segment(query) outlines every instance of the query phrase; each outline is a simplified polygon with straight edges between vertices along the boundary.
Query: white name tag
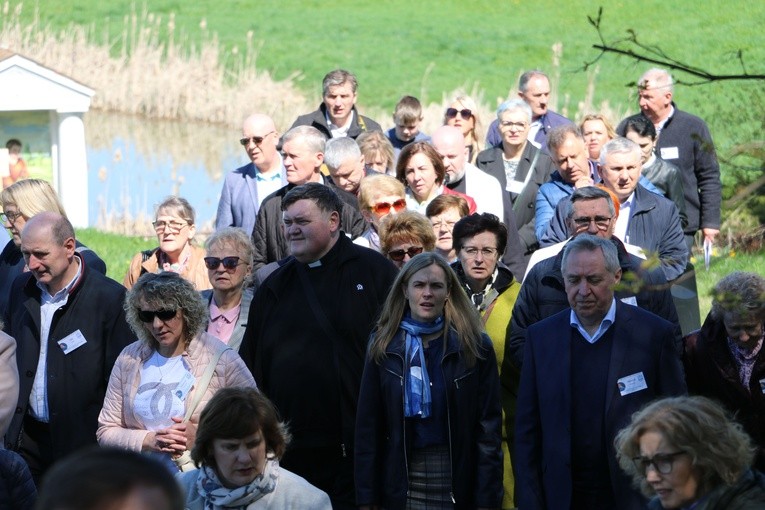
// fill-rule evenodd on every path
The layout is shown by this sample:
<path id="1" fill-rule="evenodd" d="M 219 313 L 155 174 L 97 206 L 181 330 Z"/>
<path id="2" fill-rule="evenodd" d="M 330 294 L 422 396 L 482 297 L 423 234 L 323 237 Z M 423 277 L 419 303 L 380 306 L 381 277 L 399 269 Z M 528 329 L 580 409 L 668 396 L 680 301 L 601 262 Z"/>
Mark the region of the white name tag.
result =
<path id="1" fill-rule="evenodd" d="M 662 159 L 666 160 L 673 159 L 679 159 L 679 152 L 677 147 L 666 147 L 660 149 L 660 154 Z"/>
<path id="2" fill-rule="evenodd" d="M 647 389 L 647 385 L 642 371 L 622 378 L 617 381 L 618 388 L 621 396 L 625 396 L 635 392 Z"/>
<path id="3" fill-rule="evenodd" d="M 631 296 L 627 297 L 621 298 L 621 302 L 622 302 L 626 304 L 637 307 L 638 305 L 636 300 L 636 296 Z"/>
<path id="4" fill-rule="evenodd" d="M 184 401 L 189 391 L 192 387 L 195 381 L 194 377 L 190 372 L 186 372 L 176 388 L 175 393 L 176 397 L 180 399 L 178 400 Z"/>
<path id="5" fill-rule="evenodd" d="M 59 346 L 65 354 L 68 354 L 85 344 L 87 341 L 79 329 L 62 339 L 57 342 Z"/>
<path id="6" fill-rule="evenodd" d="M 514 181 L 508 181 L 506 186 L 506 190 L 515 194 L 519 195 L 523 192 L 526 182 L 517 181 L 513 180 Z"/>
<path id="7" fill-rule="evenodd" d="M 765 379 L 762 379 L 760 380 L 759 381 L 762 393 L 765 394 Z"/>

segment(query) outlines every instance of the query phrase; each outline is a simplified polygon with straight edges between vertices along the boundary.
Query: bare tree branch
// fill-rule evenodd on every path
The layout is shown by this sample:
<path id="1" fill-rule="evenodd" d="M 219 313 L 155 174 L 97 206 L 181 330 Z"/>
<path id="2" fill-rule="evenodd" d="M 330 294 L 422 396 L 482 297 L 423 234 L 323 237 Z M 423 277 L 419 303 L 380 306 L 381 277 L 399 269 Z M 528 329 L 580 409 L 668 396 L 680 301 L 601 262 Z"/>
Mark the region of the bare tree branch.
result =
<path id="1" fill-rule="evenodd" d="M 743 51 L 739 49 L 736 53 L 736 57 L 742 69 L 742 73 L 726 74 L 717 74 L 676 59 L 667 54 L 660 47 L 643 44 L 638 38 L 634 29 L 627 29 L 627 37 L 610 41 L 606 40 L 602 31 L 602 21 L 603 9 L 601 5 L 596 17 L 587 16 L 588 22 L 595 28 L 600 42 L 592 47 L 600 52 L 591 60 L 584 63 L 583 70 L 587 70 L 601 59 L 605 54 L 614 54 L 620 56 L 625 56 L 638 62 L 645 62 L 676 71 L 698 78 L 698 81 L 686 82 L 678 80 L 675 83 L 693 86 L 718 81 L 765 80 L 765 74 L 749 74 L 744 59 Z"/>

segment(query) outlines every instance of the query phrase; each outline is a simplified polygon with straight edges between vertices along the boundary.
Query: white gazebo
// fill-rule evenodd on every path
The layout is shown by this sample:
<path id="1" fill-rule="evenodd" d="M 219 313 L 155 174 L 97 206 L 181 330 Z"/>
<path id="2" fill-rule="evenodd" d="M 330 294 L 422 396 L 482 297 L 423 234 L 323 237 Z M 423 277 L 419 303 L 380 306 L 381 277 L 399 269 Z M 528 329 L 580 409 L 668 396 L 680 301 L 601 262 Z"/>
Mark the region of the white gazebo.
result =
<path id="1" fill-rule="evenodd" d="M 0 48 L 0 111 L 8 112 L 31 111 L 48 111 L 50 142 L 54 187 L 57 191 L 71 221 L 75 227 L 88 227 L 88 178 L 83 115 L 89 109 L 95 90 L 16 53 Z"/>

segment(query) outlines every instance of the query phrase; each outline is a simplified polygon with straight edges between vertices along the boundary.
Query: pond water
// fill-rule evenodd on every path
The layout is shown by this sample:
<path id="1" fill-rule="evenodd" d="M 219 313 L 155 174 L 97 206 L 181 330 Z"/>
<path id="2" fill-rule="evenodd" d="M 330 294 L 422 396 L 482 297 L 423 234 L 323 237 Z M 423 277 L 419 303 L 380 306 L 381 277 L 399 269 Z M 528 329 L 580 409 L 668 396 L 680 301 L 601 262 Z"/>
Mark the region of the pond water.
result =
<path id="1" fill-rule="evenodd" d="M 215 125 L 152 120 L 118 114 L 92 111 L 85 115 L 86 142 L 89 178 L 89 224 L 94 227 L 119 233 L 153 235 L 150 224 L 153 218 L 155 206 L 169 195 L 178 195 L 187 199 L 195 209 L 197 228 L 204 232 L 212 229 L 224 174 L 246 163 L 248 159 L 238 142 L 239 134 L 238 129 Z"/>

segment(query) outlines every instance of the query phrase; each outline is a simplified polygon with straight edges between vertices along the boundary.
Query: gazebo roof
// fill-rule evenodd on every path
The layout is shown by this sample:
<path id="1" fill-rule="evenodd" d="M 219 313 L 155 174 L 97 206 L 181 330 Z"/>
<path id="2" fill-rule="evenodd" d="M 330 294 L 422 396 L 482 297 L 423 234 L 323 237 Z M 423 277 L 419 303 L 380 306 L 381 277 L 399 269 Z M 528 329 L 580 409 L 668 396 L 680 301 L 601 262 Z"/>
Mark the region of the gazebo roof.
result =
<path id="1" fill-rule="evenodd" d="M 72 112 L 86 112 L 90 106 L 91 99 L 95 91 L 83 84 L 19 54 L 6 49 L 0 49 L 0 88 L 3 92 L 0 96 L 0 111 L 52 110 L 63 113 Z"/>

